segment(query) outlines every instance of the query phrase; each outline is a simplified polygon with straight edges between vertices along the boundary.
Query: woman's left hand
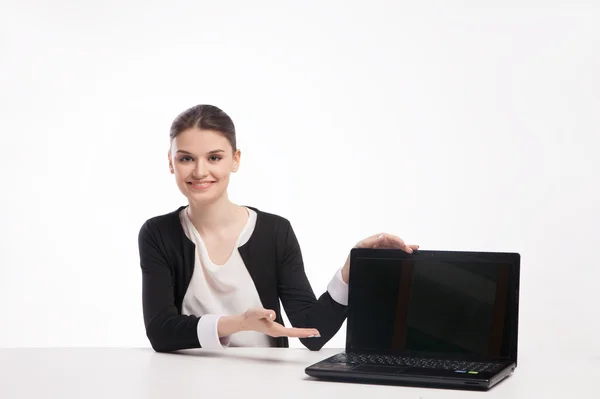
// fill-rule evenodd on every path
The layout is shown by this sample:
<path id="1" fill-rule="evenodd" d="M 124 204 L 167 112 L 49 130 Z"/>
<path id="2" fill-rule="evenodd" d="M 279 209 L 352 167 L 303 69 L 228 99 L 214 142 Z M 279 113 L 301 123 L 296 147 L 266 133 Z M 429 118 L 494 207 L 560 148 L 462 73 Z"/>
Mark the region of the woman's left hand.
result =
<path id="1" fill-rule="evenodd" d="M 381 234 L 377 234 L 366 238 L 357 243 L 354 248 L 375 248 L 398 249 L 403 250 L 408 253 L 411 253 L 419 248 L 419 245 L 407 244 L 400 238 L 394 235 L 383 233 Z M 349 282 L 350 260 L 350 256 L 349 255 L 342 270 L 342 279 L 347 285 Z"/>

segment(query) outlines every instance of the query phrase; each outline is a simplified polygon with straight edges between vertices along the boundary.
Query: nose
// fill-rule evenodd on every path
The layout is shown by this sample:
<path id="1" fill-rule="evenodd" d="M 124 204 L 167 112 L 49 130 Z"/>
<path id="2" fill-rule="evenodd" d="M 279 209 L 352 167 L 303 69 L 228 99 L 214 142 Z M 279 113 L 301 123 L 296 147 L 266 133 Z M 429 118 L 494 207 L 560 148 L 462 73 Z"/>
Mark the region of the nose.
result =
<path id="1" fill-rule="evenodd" d="M 196 178 L 201 178 L 205 177 L 208 171 L 208 167 L 203 159 L 199 159 L 196 163 L 194 170 L 194 174 Z"/>

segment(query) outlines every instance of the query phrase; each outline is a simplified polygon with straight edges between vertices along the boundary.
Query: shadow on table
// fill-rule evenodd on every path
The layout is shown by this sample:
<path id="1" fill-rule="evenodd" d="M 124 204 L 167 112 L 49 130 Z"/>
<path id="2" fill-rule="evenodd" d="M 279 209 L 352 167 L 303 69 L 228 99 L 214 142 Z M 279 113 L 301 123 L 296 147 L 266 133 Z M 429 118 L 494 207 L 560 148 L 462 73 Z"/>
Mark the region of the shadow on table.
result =
<path id="1" fill-rule="evenodd" d="M 291 357 L 285 354 L 281 357 L 281 352 L 273 351 L 272 355 L 261 355 L 254 353 L 249 353 L 245 354 L 238 352 L 232 352 L 227 349 L 217 350 L 212 350 L 193 349 L 168 353 L 156 353 L 153 355 L 162 356 L 177 356 L 185 358 L 202 358 L 225 359 L 230 359 L 247 360 L 254 363 L 259 362 L 267 364 L 297 364 L 307 366 L 325 358 L 330 356 L 324 353 L 322 357 L 316 360 L 310 357 Z M 306 350 L 308 355 L 309 350 Z"/>

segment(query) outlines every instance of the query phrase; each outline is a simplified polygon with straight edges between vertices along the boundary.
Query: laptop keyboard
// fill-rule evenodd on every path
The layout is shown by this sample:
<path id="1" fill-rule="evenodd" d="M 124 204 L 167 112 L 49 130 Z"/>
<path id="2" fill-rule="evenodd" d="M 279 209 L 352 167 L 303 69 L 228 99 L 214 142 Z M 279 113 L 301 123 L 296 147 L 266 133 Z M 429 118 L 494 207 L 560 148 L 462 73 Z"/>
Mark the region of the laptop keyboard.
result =
<path id="1" fill-rule="evenodd" d="M 448 370 L 473 374 L 484 372 L 497 372 L 502 366 L 496 363 L 463 361 L 435 359 L 384 355 L 348 353 L 343 353 L 335 356 L 331 359 L 332 362 L 354 364 L 383 365 L 409 367 Z"/>

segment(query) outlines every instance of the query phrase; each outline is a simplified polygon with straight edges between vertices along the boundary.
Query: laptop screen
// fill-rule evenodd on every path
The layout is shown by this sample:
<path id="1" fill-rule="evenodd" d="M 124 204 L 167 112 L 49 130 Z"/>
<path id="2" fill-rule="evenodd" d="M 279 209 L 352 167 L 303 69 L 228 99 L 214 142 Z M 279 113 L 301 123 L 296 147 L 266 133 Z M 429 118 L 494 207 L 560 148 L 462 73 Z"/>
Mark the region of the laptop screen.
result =
<path id="1" fill-rule="evenodd" d="M 515 284 L 511 282 L 511 264 L 505 262 L 464 260 L 459 261 L 435 257 L 422 256 L 404 259 L 393 257 L 355 257 L 351 267 L 347 349 L 385 353 L 430 355 L 455 358 L 476 359 L 507 358 L 511 356 L 511 330 L 515 320 L 512 309 L 515 305 Z"/>

